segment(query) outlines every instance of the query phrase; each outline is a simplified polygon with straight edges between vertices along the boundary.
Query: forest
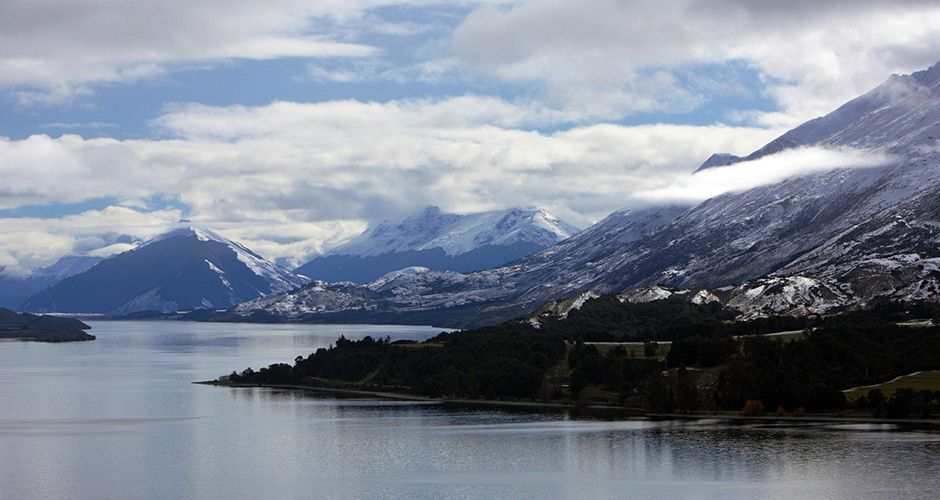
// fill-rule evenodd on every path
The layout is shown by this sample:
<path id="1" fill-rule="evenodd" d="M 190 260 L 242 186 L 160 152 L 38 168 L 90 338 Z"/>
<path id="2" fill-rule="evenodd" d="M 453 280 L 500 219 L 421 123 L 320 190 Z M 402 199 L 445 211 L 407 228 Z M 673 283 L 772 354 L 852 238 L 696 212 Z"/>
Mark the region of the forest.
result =
<path id="1" fill-rule="evenodd" d="M 882 303 L 870 309 L 825 317 L 773 317 L 750 321 L 734 321 L 734 312 L 714 304 L 698 305 L 678 300 L 665 300 L 641 304 L 623 304 L 611 296 L 590 300 L 564 319 L 541 320 L 538 327 L 523 319 L 481 329 L 443 333 L 423 342 L 365 338 L 357 341 L 340 337 L 333 345 L 287 363 L 229 374 L 228 384 L 318 384 L 341 381 L 355 387 L 448 398 L 507 399 L 627 406 L 653 412 L 742 411 L 754 413 L 844 410 L 849 405 L 842 391 L 851 387 L 878 383 L 919 370 L 940 370 L 940 326 L 903 326 L 898 323 L 912 318 L 940 320 L 940 311 L 933 305 Z M 901 390 L 887 398 L 876 390 L 852 403 L 854 407 L 882 416 L 928 415 L 936 409 L 940 392 Z M 796 331 L 795 336 L 763 336 L 779 331 Z M 641 341 L 639 350 L 628 348 Z"/>

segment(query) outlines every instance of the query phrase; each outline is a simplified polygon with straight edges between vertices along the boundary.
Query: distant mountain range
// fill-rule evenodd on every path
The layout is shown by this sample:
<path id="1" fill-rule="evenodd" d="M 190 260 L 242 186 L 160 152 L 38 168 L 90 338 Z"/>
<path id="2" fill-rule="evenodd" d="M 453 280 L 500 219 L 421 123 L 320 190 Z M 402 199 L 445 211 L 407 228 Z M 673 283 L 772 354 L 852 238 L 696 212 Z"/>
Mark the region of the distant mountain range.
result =
<path id="1" fill-rule="evenodd" d="M 443 213 L 436 207 L 429 207 L 420 214 L 394 223 L 387 222 L 373 228 L 327 255 L 314 260 L 292 273 L 264 259 L 244 246 L 203 228 L 193 227 L 181 220 L 181 227 L 123 253 L 106 259 L 69 256 L 22 279 L 0 277 L 0 305 L 33 312 L 88 313 L 122 315 L 146 311 L 165 313 L 197 309 L 225 309 L 272 293 L 292 291 L 308 282 L 307 274 L 336 281 L 371 281 L 391 271 L 418 265 L 444 270 L 453 269 L 472 271 L 500 265 L 553 245 L 577 230 L 542 210 L 516 209 L 465 215 Z"/>
<path id="2" fill-rule="evenodd" d="M 823 312 L 884 299 L 940 301 L 940 64 L 907 76 L 892 76 L 882 85 L 825 116 L 806 122 L 745 157 L 719 153 L 704 163 L 700 169 L 718 168 L 804 147 L 863 150 L 891 159 L 876 167 L 831 169 L 740 192 L 721 195 L 691 207 L 666 207 L 618 212 L 552 247 L 502 267 L 473 273 L 415 269 L 405 273 L 395 273 L 364 285 L 314 283 L 298 290 L 239 305 L 234 316 L 244 319 L 320 321 L 327 320 L 437 321 L 441 325 L 490 323 L 528 313 L 550 301 L 596 293 L 615 293 L 657 285 L 686 289 L 740 291 L 711 294 L 719 298 L 737 297 L 758 309 L 761 302 L 779 313 Z"/>
<path id="3" fill-rule="evenodd" d="M 185 226 L 160 236 L 136 248 L 104 260 L 83 272 L 68 277 L 34 295 L 21 308 L 33 312 L 96 313 L 119 315 L 140 311 L 170 312 L 198 308 L 224 308 L 274 292 L 288 291 L 304 284 L 305 280 L 269 262 L 245 247 L 205 229 Z"/>
<path id="4" fill-rule="evenodd" d="M 52 265 L 38 269 L 25 277 L 0 276 L 0 307 L 16 309 L 23 305 L 32 295 L 51 285 L 68 277 L 86 271 L 102 260 L 102 257 L 84 256 L 63 256 Z"/>
<path id="5" fill-rule="evenodd" d="M 442 271 L 472 272 L 499 266 L 549 247 L 577 232 L 576 228 L 540 209 L 514 209 L 462 215 L 442 212 L 438 207 L 429 206 L 422 213 L 394 222 L 387 221 L 369 229 L 357 238 L 297 268 L 295 272 L 313 279 L 331 282 L 344 282 L 367 283 L 397 269 L 416 266 Z"/>

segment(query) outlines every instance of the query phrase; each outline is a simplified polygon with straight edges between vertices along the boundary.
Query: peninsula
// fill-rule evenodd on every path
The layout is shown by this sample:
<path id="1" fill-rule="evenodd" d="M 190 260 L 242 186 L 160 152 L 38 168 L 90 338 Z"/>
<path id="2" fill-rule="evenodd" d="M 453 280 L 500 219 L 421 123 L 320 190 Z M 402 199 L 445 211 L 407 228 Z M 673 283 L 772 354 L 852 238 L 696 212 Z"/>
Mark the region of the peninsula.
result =
<path id="1" fill-rule="evenodd" d="M 86 332 L 91 326 L 75 319 L 46 315 L 36 315 L 24 313 L 20 314 L 5 308 L 0 308 L 0 340 L 9 339 L 26 341 L 45 342 L 55 343 L 60 342 L 87 341 L 96 340 L 95 336 Z"/>

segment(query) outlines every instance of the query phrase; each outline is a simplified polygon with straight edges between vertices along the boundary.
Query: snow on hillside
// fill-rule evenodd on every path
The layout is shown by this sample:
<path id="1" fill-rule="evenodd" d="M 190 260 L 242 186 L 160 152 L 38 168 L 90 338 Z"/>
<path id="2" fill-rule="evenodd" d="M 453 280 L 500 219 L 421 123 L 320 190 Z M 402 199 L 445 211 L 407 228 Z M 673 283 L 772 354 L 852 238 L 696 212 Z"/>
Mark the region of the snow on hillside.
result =
<path id="1" fill-rule="evenodd" d="M 301 286 L 307 281 L 301 277 L 296 275 L 265 259 L 238 242 L 233 241 L 205 228 L 194 226 L 185 226 L 165 233 L 144 244 L 144 246 L 159 241 L 174 237 L 193 237 L 201 241 L 210 241 L 220 243 L 225 245 L 234 252 L 238 260 L 248 268 L 251 272 L 269 282 L 273 292 L 282 292 L 291 290 Z M 209 264 L 218 272 L 218 268 L 211 262 Z"/>

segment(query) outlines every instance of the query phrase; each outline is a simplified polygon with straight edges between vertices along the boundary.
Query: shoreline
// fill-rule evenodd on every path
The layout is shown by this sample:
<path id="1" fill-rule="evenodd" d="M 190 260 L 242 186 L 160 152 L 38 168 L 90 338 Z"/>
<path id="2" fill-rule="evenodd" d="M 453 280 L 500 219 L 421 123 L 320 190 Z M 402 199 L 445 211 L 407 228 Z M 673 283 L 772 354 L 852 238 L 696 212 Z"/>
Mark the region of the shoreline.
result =
<path id="1" fill-rule="evenodd" d="M 924 427 L 940 429 L 940 418 L 918 418 L 898 419 L 826 414 L 809 414 L 801 417 L 781 415 L 746 416 L 728 413 L 692 413 L 684 414 L 647 412 L 643 410 L 603 404 L 581 404 L 554 402 L 467 399 L 435 398 L 404 393 L 345 388 L 326 387 L 292 384 L 234 384 L 213 380 L 192 382 L 192 384 L 234 388 L 258 388 L 306 391 L 350 396 L 354 397 L 358 396 L 456 408 L 465 408 L 498 409 L 548 413 L 570 412 L 578 416 L 599 416 L 633 420 L 723 420 L 739 422 L 767 422 L 804 423 L 888 424 L 917 427 Z"/>

